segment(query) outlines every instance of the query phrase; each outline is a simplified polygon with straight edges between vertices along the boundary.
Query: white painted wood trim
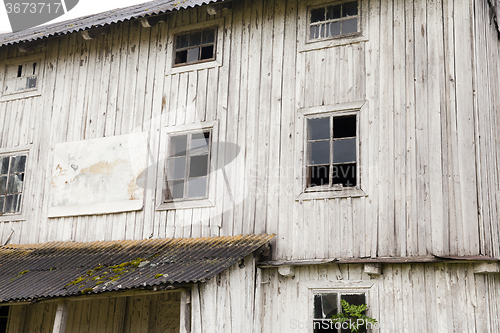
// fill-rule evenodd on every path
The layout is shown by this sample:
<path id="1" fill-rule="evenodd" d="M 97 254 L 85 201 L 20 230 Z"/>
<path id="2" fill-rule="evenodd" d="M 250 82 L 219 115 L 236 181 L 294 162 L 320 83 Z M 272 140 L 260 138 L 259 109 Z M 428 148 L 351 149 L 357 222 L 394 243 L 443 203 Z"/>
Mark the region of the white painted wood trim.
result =
<path id="1" fill-rule="evenodd" d="M 366 290 L 369 289 L 375 285 L 375 280 L 339 280 L 337 281 L 309 281 L 307 284 L 307 288 L 315 291 L 320 290 L 327 290 L 344 292 L 347 290 L 355 290 L 362 289 Z"/>
<path id="2" fill-rule="evenodd" d="M 338 2 L 345 2 L 343 1 L 307 0 L 299 2 L 298 31 L 298 52 L 304 52 L 339 46 L 364 42 L 368 41 L 368 26 L 367 21 L 369 5 L 367 0 L 359 0 L 359 4 L 360 22 L 359 21 L 360 30 L 358 33 L 341 36 L 326 40 L 316 41 L 308 41 L 308 8 L 323 4 L 328 4 Z"/>
<path id="3" fill-rule="evenodd" d="M 224 17 L 212 20 L 205 21 L 185 26 L 175 28 L 170 30 L 168 37 L 166 52 L 167 52 L 167 62 L 166 75 L 212 68 L 223 66 L 222 57 L 223 59 L 224 41 Z M 180 33 L 203 29 L 212 27 L 217 28 L 216 55 L 215 60 L 193 64 L 188 64 L 176 67 L 174 67 L 174 48 L 175 36 Z"/>
<path id="4" fill-rule="evenodd" d="M 180 314 L 180 333 L 190 333 L 191 331 L 191 292 L 188 290 L 184 289 L 181 291 Z"/>
<path id="5" fill-rule="evenodd" d="M 54 323 L 53 329 L 53 333 L 65 333 L 66 326 L 69 309 L 67 301 L 60 301 L 57 306 Z"/>
<path id="6" fill-rule="evenodd" d="M 196 200 L 181 201 L 171 202 L 165 202 L 158 205 L 156 209 L 159 211 L 164 210 L 184 209 L 199 208 L 203 208 L 214 207 L 214 203 L 208 199 L 201 199 Z"/>
<path id="7" fill-rule="evenodd" d="M 299 109 L 299 110 L 303 115 L 307 116 L 326 113 L 339 112 L 343 112 L 356 111 L 362 108 L 368 101 L 364 100 L 362 101 L 358 101 L 345 103 L 341 103 L 332 105 L 325 105 Z"/>

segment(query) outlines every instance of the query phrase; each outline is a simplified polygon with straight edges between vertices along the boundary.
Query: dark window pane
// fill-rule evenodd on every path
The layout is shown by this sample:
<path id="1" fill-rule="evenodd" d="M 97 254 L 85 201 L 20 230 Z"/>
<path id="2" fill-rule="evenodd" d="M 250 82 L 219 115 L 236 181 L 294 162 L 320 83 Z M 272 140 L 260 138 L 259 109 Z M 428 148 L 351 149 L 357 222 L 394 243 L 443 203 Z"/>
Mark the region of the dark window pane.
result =
<path id="1" fill-rule="evenodd" d="M 24 174 L 14 174 L 16 175 L 12 175 L 9 177 L 7 193 L 12 194 L 17 193 L 21 193 L 23 188 L 23 186 Z"/>
<path id="2" fill-rule="evenodd" d="M 201 53 L 200 60 L 202 60 L 214 58 L 214 45 L 208 45 L 210 46 L 205 46 L 201 48 Z"/>
<path id="3" fill-rule="evenodd" d="M 315 321 L 313 324 L 313 332 L 316 333 L 338 333 L 338 330 L 334 328 L 334 324 L 329 320 L 324 320 L 320 321 Z"/>
<path id="4" fill-rule="evenodd" d="M 358 306 L 366 303 L 365 296 L 364 294 L 343 294 L 342 296 L 341 294 L 341 299 L 347 301 L 349 304 Z"/>
<path id="5" fill-rule="evenodd" d="M 326 30 L 326 26 L 325 24 L 321 24 L 320 27 L 320 38 L 324 38 L 326 37 L 326 33 L 325 28 Z"/>
<path id="6" fill-rule="evenodd" d="M 189 177 L 202 177 L 207 175 L 208 173 L 208 155 L 202 155 L 198 156 L 195 156 L 191 157 L 190 162 L 190 168 Z"/>
<path id="7" fill-rule="evenodd" d="M 320 27 L 317 25 L 315 25 L 310 27 L 310 39 L 315 39 L 319 38 L 319 31 Z"/>
<path id="8" fill-rule="evenodd" d="M 187 50 L 182 51 L 176 52 L 175 63 L 175 64 L 179 64 L 186 63 L 187 59 Z"/>
<path id="9" fill-rule="evenodd" d="M 8 316 L 9 312 L 9 308 L 11 307 L 8 306 L 0 306 L 0 316 Z"/>
<path id="10" fill-rule="evenodd" d="M 13 195 L 8 195 L 6 196 L 5 213 L 14 213 L 19 212 L 20 208 L 21 200 L 21 196 L 20 194 L 17 194 Z"/>
<path id="11" fill-rule="evenodd" d="M 188 182 L 188 197 L 192 198 L 199 197 L 205 197 L 206 195 L 207 183 L 207 177 L 203 177 L 201 178 L 189 179 Z"/>
<path id="12" fill-rule="evenodd" d="M 11 171 L 9 172 L 14 173 L 23 173 L 25 170 L 26 159 L 26 155 L 19 155 L 21 156 L 12 157 L 12 159 L 11 164 L 12 162 Z"/>
<path id="13" fill-rule="evenodd" d="M 17 77 L 21 77 L 22 75 L 22 71 L 23 67 L 24 66 L 20 65 L 18 67 Z"/>
<path id="14" fill-rule="evenodd" d="M 179 199 L 184 197 L 184 180 L 179 180 L 181 181 L 177 181 L 167 182 L 167 199 Z"/>
<path id="15" fill-rule="evenodd" d="M 36 75 L 35 77 L 31 77 L 27 78 L 26 88 L 28 89 L 35 88 L 36 88 L 37 79 Z"/>
<path id="16" fill-rule="evenodd" d="M 329 293 L 327 294 L 321 294 L 322 308 L 322 318 L 324 319 L 328 319 L 332 317 L 333 315 L 337 313 L 337 294 L 335 293 Z"/>
<path id="17" fill-rule="evenodd" d="M 356 164 L 354 163 L 347 164 L 333 165 L 332 174 L 332 184 L 336 185 L 340 185 L 340 184 L 344 187 L 351 187 L 356 186 Z"/>
<path id="18" fill-rule="evenodd" d="M 170 146 L 170 156 L 185 156 L 186 154 L 187 140 L 187 135 L 181 135 L 179 136 L 173 136 L 171 137 Z"/>
<path id="19" fill-rule="evenodd" d="M 343 117 L 333 117 L 333 138 L 356 137 L 356 116 L 347 116 Z"/>
<path id="20" fill-rule="evenodd" d="M 188 47 L 188 42 L 189 38 L 187 37 L 190 35 L 182 35 L 177 37 L 176 48 L 177 49 Z"/>
<path id="21" fill-rule="evenodd" d="M 204 44 L 209 43 L 213 43 L 215 40 L 215 30 L 207 30 L 209 31 L 204 31 L 202 34 L 202 43 Z"/>
<path id="22" fill-rule="evenodd" d="M 346 34 L 353 33 L 358 31 L 357 26 L 357 19 L 355 18 L 353 19 L 351 19 L 342 21 L 342 34 Z"/>
<path id="23" fill-rule="evenodd" d="M 0 194 L 5 194 L 7 189 L 7 176 L 0 176 Z"/>
<path id="24" fill-rule="evenodd" d="M 337 5 L 333 6 L 328 6 L 327 9 L 327 20 L 336 19 L 340 18 L 341 16 L 341 5 Z"/>
<path id="25" fill-rule="evenodd" d="M 313 23 L 326 20 L 325 19 L 325 8 L 323 7 L 321 8 L 319 8 L 311 10 L 311 18 L 310 23 Z"/>
<path id="26" fill-rule="evenodd" d="M 320 294 L 316 294 L 315 296 L 314 294 L 314 312 L 313 310 L 314 315 L 314 319 L 323 319 L 322 312 L 321 296 Z"/>
<path id="27" fill-rule="evenodd" d="M 195 62 L 199 60 L 199 53 L 200 49 L 198 48 L 192 48 L 194 49 L 189 49 L 187 55 L 187 63 Z"/>
<path id="28" fill-rule="evenodd" d="M 330 141 L 319 141 L 317 142 L 308 142 L 309 163 L 307 163 L 311 165 L 326 164 L 330 163 Z"/>
<path id="29" fill-rule="evenodd" d="M 329 175 L 330 169 L 329 165 L 320 165 L 318 166 L 314 166 L 308 167 L 309 183 L 308 185 L 311 187 L 318 186 L 329 185 Z"/>
<path id="30" fill-rule="evenodd" d="M 320 140 L 329 139 L 330 135 L 330 117 L 325 117 L 323 118 L 315 118 L 307 120 L 308 132 L 308 140 Z"/>
<path id="31" fill-rule="evenodd" d="M 173 158 L 169 159 L 168 163 L 167 172 L 167 180 L 174 180 L 183 179 L 185 178 L 186 164 L 186 159 L 185 157 L 182 157 L 178 158 Z"/>
<path id="32" fill-rule="evenodd" d="M 332 22 L 327 24 L 327 37 L 332 37 L 340 35 L 340 28 L 341 24 L 338 20 L 337 22 Z"/>
<path id="33" fill-rule="evenodd" d="M 356 162 L 356 139 L 341 139 L 333 142 L 333 159 L 332 163 L 339 163 Z"/>
<path id="34" fill-rule="evenodd" d="M 207 133 L 196 133 L 192 135 L 191 144 L 190 155 L 203 155 L 208 154 L 209 146 L 209 132 L 205 132 Z"/>
<path id="35" fill-rule="evenodd" d="M 6 318 L 0 318 L 0 333 L 6 333 L 7 323 L 8 319 Z"/>
<path id="36" fill-rule="evenodd" d="M 0 174 L 4 174 L 4 175 L 8 173 L 9 163 L 10 157 L 4 157 L 0 158 Z"/>
<path id="37" fill-rule="evenodd" d="M 358 5 L 357 1 L 352 1 L 354 2 L 349 2 L 342 4 L 343 10 L 342 16 L 344 17 L 347 16 L 353 16 L 357 15 L 358 9 Z"/>
<path id="38" fill-rule="evenodd" d="M 4 206 L 5 200 L 5 196 L 0 196 L 0 213 L 4 213 Z"/>
<path id="39" fill-rule="evenodd" d="M 190 46 L 197 46 L 201 44 L 201 38 L 202 34 L 201 32 L 197 32 L 190 35 L 189 47 Z"/>

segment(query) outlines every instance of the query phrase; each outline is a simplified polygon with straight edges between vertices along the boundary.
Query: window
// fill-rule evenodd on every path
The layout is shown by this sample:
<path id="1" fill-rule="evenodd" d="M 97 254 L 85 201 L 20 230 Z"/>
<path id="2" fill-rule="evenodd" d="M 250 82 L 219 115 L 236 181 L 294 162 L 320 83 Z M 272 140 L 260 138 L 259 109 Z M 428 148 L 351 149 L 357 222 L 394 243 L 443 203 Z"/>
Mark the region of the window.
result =
<path id="1" fill-rule="evenodd" d="M 38 96 L 40 95 L 40 80 L 43 69 L 43 61 L 44 56 L 41 54 L 35 54 L 35 55 L 19 58 L 10 59 L 3 61 L 0 65 L 0 82 L 1 86 L 0 95 L 0 101 L 10 100 L 29 97 Z"/>
<path id="2" fill-rule="evenodd" d="M 348 1 L 350 2 L 335 3 L 318 7 L 314 7 L 310 9 L 308 14 L 309 20 L 309 41 L 328 39 L 358 33 L 360 30 L 360 26 L 358 1 Z"/>
<path id="3" fill-rule="evenodd" d="M 355 187 L 357 184 L 357 124 L 356 115 L 334 116 L 326 116 L 311 118 L 307 118 L 306 156 L 307 188 L 316 190 L 323 189 L 339 189 L 349 187 Z"/>
<path id="4" fill-rule="evenodd" d="M 175 39 L 175 66 L 190 64 L 206 61 L 215 60 L 216 50 L 216 36 L 217 32 L 215 28 L 207 29 L 207 30 L 185 33 L 177 35 Z"/>
<path id="5" fill-rule="evenodd" d="M 21 209 L 22 197 L 27 156 L 26 154 L 19 154 L 15 155 L 0 155 L 0 215 L 20 213 Z"/>
<path id="6" fill-rule="evenodd" d="M 346 291 L 340 292 L 318 291 L 313 294 L 313 332 L 316 333 L 325 332 L 346 333 L 351 331 L 346 324 L 342 328 L 340 324 L 335 324 L 331 322 L 330 318 L 335 314 L 342 312 L 341 300 L 344 300 L 353 305 L 359 305 L 366 304 L 366 298 L 365 293 L 357 291 L 353 292 Z M 360 328 L 360 332 L 366 332 L 366 327 Z"/>
<path id="7" fill-rule="evenodd" d="M 190 199 L 199 199 L 207 197 L 210 163 L 211 138 L 212 132 L 209 130 L 202 130 L 194 132 L 174 135 L 170 135 L 169 140 L 169 144 L 167 166 L 167 178 L 166 201 L 170 201 Z"/>
<path id="8" fill-rule="evenodd" d="M 9 312 L 10 307 L 8 306 L 0 306 L 0 333 L 5 333 L 7 332 L 7 328 Z"/>

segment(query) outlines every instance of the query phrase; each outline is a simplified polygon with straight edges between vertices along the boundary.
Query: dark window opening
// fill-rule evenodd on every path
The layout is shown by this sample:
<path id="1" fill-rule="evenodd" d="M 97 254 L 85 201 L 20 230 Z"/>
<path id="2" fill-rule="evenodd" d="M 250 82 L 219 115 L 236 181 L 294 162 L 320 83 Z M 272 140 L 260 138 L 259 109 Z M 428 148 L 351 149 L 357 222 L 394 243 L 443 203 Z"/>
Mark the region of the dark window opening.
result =
<path id="1" fill-rule="evenodd" d="M 331 317 L 335 314 L 342 312 L 341 300 L 345 300 L 352 305 L 359 305 L 366 304 L 366 298 L 364 293 L 323 293 L 319 294 L 315 294 L 313 302 L 313 333 L 320 333 L 330 332 L 339 333 L 344 333 L 351 332 L 350 328 L 342 328 L 339 324 L 335 325 L 331 320 Z M 359 326 L 359 332 L 367 332 L 366 327 Z"/>
<path id="2" fill-rule="evenodd" d="M 357 140 L 356 135 L 357 129 L 357 125 L 356 115 L 332 117 L 311 118 L 307 120 L 307 187 L 353 187 L 357 185 Z"/>
<path id="3" fill-rule="evenodd" d="M 0 215 L 11 213 L 19 213 L 21 209 L 22 195 L 23 190 L 26 160 L 27 156 L 25 155 L 20 155 L 16 156 L 8 156 L 0 157 Z"/>
<path id="4" fill-rule="evenodd" d="M 22 67 L 24 66 L 20 65 L 18 66 L 17 77 L 21 77 L 22 75 Z"/>
<path id="5" fill-rule="evenodd" d="M 35 75 L 36 73 L 36 69 L 37 63 L 35 63 L 37 62 L 33 63 L 33 70 L 32 74 Z"/>
<path id="6" fill-rule="evenodd" d="M 9 314 L 10 307 L 8 306 L 0 306 L 0 333 L 6 333 L 7 331 L 8 318 Z"/>
<path id="7" fill-rule="evenodd" d="M 358 4 L 356 0 L 335 5 L 331 5 L 313 9 L 310 11 L 309 34 L 309 39 L 312 40 L 332 38 L 358 32 L 359 15 Z"/>
<path id="8" fill-rule="evenodd" d="M 189 64 L 194 63 L 211 60 L 215 59 L 215 43 L 216 29 L 209 29 L 211 30 L 199 31 L 176 36 L 175 49 L 175 65 Z"/>

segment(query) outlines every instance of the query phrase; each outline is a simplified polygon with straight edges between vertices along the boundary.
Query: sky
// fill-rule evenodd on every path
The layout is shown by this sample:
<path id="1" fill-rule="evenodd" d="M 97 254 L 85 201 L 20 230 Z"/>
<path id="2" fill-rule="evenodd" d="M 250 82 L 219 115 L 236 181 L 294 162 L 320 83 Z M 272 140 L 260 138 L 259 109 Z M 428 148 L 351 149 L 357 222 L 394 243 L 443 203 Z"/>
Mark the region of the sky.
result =
<path id="1" fill-rule="evenodd" d="M 126 7 L 141 3 L 147 2 L 152 0 L 104 0 L 106 1 L 98 0 L 80 0 L 76 7 L 63 16 L 59 17 L 52 21 L 45 23 L 49 24 L 75 18 L 98 13 L 118 8 Z M 4 4 L 0 4 L 0 33 L 7 33 L 12 31 Z"/>

